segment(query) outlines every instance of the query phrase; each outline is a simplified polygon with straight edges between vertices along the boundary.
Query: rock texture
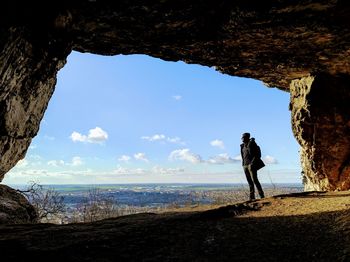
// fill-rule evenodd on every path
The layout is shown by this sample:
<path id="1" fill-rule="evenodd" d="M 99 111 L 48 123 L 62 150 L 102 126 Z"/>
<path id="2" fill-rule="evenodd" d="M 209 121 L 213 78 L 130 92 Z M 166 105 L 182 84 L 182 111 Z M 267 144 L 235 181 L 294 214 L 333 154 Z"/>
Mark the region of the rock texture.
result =
<path id="1" fill-rule="evenodd" d="M 15 190 L 9 187 L 4 185 L 0 185 L 0 224 L 17 224 L 38 223 L 38 215 L 34 208 L 27 200 L 24 196 Z"/>
<path id="2" fill-rule="evenodd" d="M 294 134 L 301 146 L 301 162 L 306 178 L 306 182 L 305 186 L 306 190 L 345 190 L 350 188 L 350 105 L 349 107 L 350 96 L 349 87 L 350 79 L 350 75 L 339 75 L 335 76 L 319 74 L 313 77 L 309 76 L 299 80 L 292 80 L 290 91 L 291 97 L 292 124 Z"/>
<path id="3" fill-rule="evenodd" d="M 51 1 L 47 3 L 24 3 L 14 0 L 1 2 L 0 22 L 0 179 L 24 156 L 30 142 L 38 131 L 39 124 L 54 89 L 57 71 L 64 65 L 67 56 L 71 50 L 107 55 L 128 54 L 146 54 L 166 60 L 175 61 L 179 60 L 213 67 L 225 74 L 252 78 L 264 81 L 266 85 L 288 91 L 298 84 L 292 81 L 298 79 L 302 82 L 308 77 L 326 79 L 329 85 L 323 87 L 322 94 L 332 94 L 339 86 L 331 84 L 334 79 L 340 80 L 350 75 L 350 3 L 345 0 L 318 1 L 306 0 L 291 1 L 287 0 L 240 0 L 236 1 L 218 0 L 195 1 L 187 0 L 156 0 L 150 1 L 128 0 L 107 3 L 103 1 Z M 348 140 L 343 138 L 347 133 L 338 134 L 346 129 L 339 129 L 338 133 L 331 131 L 338 124 L 330 120 L 326 123 L 328 127 L 318 139 L 324 139 L 329 146 L 335 140 L 340 154 L 328 160 L 324 147 L 318 142 L 310 142 L 309 137 L 313 131 L 303 131 L 311 122 L 313 126 L 323 125 L 324 118 L 311 110 L 310 120 L 293 120 L 295 134 L 302 147 L 303 170 L 309 179 L 308 185 L 323 189 L 350 189 L 346 148 L 350 147 Z M 348 83 L 342 82 L 341 87 L 346 91 Z M 304 101 L 310 107 L 314 107 L 315 103 Z M 333 100 L 333 107 L 338 108 L 337 100 Z M 292 94 L 292 104 L 297 100 Z"/>

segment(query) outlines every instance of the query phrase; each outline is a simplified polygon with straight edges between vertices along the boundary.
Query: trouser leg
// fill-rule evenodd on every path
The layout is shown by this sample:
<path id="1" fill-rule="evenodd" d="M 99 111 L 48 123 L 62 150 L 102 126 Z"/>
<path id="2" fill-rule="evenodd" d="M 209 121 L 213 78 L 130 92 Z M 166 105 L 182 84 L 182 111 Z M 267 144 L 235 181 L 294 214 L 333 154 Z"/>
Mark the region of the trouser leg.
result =
<path id="1" fill-rule="evenodd" d="M 260 183 L 258 179 L 257 172 L 257 170 L 253 169 L 250 164 L 249 169 L 249 171 L 251 175 L 251 177 L 256 187 L 261 198 L 264 198 L 264 193 Z"/>
<path id="2" fill-rule="evenodd" d="M 243 169 L 246 176 L 247 181 L 249 185 L 250 193 L 250 200 L 255 199 L 254 184 L 254 182 L 253 182 L 249 168 L 249 166 L 243 166 Z"/>

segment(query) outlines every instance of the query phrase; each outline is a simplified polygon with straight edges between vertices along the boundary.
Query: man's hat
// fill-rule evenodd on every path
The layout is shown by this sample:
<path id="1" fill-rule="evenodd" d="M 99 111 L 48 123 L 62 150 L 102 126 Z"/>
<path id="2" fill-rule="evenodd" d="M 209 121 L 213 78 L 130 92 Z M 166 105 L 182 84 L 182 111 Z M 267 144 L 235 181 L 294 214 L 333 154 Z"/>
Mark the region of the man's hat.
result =
<path id="1" fill-rule="evenodd" d="M 243 139 L 245 137 L 250 138 L 250 133 L 243 133 L 242 136 Z"/>

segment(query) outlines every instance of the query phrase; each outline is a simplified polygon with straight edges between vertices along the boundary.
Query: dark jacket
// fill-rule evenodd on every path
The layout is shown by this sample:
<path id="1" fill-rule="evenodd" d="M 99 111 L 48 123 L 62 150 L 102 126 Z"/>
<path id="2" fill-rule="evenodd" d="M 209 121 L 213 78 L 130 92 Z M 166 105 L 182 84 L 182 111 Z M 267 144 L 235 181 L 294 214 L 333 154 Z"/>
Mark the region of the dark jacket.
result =
<path id="1" fill-rule="evenodd" d="M 265 165 L 261 159 L 261 153 L 259 148 L 257 144 L 256 143 L 254 138 L 251 138 L 247 145 L 247 153 L 248 153 L 246 161 L 247 161 L 246 164 L 250 164 L 257 170 L 265 166 Z M 242 165 L 244 165 L 244 152 L 243 147 L 244 149 L 244 143 L 243 143 L 239 146 L 241 146 L 241 153 L 242 161 Z"/>

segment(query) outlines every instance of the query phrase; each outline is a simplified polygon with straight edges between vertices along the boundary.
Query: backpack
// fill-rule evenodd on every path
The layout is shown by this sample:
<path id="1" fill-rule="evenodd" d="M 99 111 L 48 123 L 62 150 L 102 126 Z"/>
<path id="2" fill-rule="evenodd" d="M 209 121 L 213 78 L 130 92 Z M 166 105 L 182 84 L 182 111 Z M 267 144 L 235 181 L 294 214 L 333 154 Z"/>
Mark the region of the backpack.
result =
<path id="1" fill-rule="evenodd" d="M 256 143 L 254 138 L 252 138 L 250 142 L 255 148 L 255 154 L 256 154 L 255 156 L 256 158 L 252 164 L 252 165 L 256 171 L 257 170 L 258 170 L 265 166 L 264 162 L 261 159 L 261 150 L 260 148 Z"/>
<path id="2" fill-rule="evenodd" d="M 261 150 L 259 146 L 257 144 L 256 147 L 256 153 L 258 158 L 261 158 Z"/>
<path id="3" fill-rule="evenodd" d="M 254 137 L 253 139 L 252 137 L 250 143 L 255 147 L 255 151 L 256 155 L 257 158 L 261 158 L 261 150 L 260 148 L 255 141 Z"/>

